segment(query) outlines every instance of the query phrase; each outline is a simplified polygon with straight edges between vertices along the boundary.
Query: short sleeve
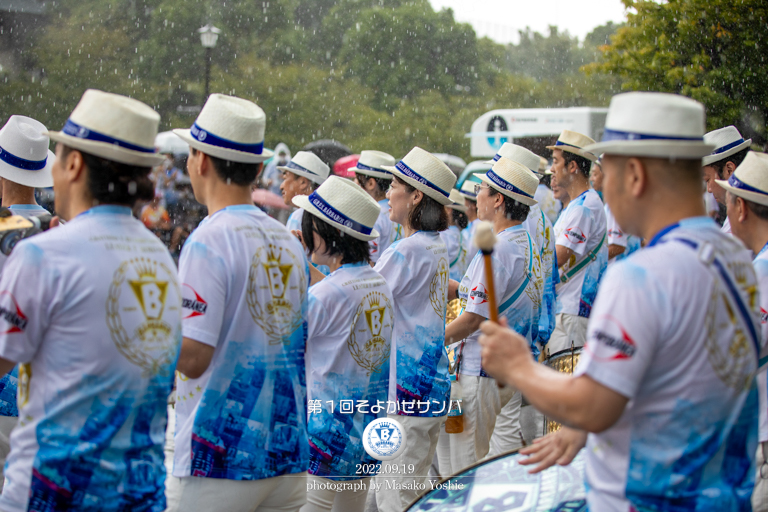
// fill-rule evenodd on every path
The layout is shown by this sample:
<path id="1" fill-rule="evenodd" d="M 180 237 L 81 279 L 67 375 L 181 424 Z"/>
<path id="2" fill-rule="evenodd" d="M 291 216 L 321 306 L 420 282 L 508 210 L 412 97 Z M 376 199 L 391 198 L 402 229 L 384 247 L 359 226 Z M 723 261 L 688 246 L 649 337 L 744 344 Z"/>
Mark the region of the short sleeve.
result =
<path id="1" fill-rule="evenodd" d="M 22 241 L 15 248 L 13 252 L 7 260 L 0 276 L 0 357 L 16 363 L 28 363 L 34 358 L 47 331 L 56 301 L 54 297 L 57 284 L 61 284 L 55 277 L 55 271 L 46 261 L 43 250 L 34 243 Z"/>
<path id="2" fill-rule="evenodd" d="M 590 316 L 586 344 L 574 375 L 587 375 L 596 381 L 628 398 L 634 398 L 647 370 L 652 362 L 663 319 L 662 311 L 669 310 L 663 302 L 656 282 L 643 267 L 632 264 L 630 259 L 618 262 L 609 269 L 603 280 Z"/>
<path id="3" fill-rule="evenodd" d="M 182 329 L 184 337 L 215 347 L 218 343 L 226 305 L 227 276 L 226 265 L 221 256 L 208 246 L 190 238 L 185 245 L 180 258 L 179 275 L 182 288 L 182 304 L 183 312 Z"/>
<path id="4" fill-rule="evenodd" d="M 402 246 L 402 242 L 389 247 L 380 257 L 373 268 L 384 278 L 391 290 L 395 299 L 401 296 L 409 294 L 414 289 L 422 283 L 424 279 L 415 279 L 412 277 L 413 273 L 412 262 L 408 262 L 405 257 L 397 248 Z"/>
<path id="5" fill-rule="evenodd" d="M 308 337 L 308 343 L 316 337 L 325 335 L 331 326 L 330 317 L 325 306 L 320 298 L 313 292 L 313 288 L 323 283 L 322 282 L 310 288 L 308 295 L 308 311 L 307 315 Z"/>
<path id="6" fill-rule="evenodd" d="M 574 205 L 563 212 L 563 219 L 559 221 L 563 227 L 562 233 L 556 238 L 556 244 L 567 248 L 571 250 L 579 256 L 585 255 L 587 244 L 587 237 L 591 231 L 592 221 L 592 216 L 589 209 L 580 205 Z"/>

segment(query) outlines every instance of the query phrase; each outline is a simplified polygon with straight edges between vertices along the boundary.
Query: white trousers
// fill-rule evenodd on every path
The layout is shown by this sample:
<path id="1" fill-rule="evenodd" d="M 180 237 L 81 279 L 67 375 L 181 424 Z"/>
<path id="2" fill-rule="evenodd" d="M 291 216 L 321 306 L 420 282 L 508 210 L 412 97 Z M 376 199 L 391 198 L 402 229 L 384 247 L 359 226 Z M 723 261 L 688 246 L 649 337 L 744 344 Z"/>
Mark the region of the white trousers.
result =
<path id="1" fill-rule="evenodd" d="M 757 469 L 755 479 L 755 484 L 752 496 L 752 504 L 753 512 L 768 512 L 768 442 L 758 443 L 758 448 L 756 456 Z"/>
<path id="2" fill-rule="evenodd" d="M 522 394 L 509 385 L 499 390 L 500 401 L 502 405 L 501 410 L 496 419 L 495 426 L 491 437 L 488 457 L 492 457 L 504 453 L 521 448 L 523 445 L 523 435 L 520 421 L 522 398 Z"/>
<path id="3" fill-rule="evenodd" d="M 169 476 L 166 481 L 166 496 L 178 497 L 178 499 L 168 500 L 166 512 L 188 511 L 203 512 L 298 512 L 306 502 L 307 488 L 307 472 L 297 474 L 285 475 L 266 479 L 251 481 L 243 481 L 211 478 L 191 477 L 180 478 Z"/>
<path id="4" fill-rule="evenodd" d="M 388 414 L 388 418 L 396 420 L 402 424 L 406 434 L 406 448 L 397 458 L 382 462 L 382 470 L 376 477 L 376 504 L 380 512 L 401 512 L 413 501 L 427 490 L 432 489 L 427 481 L 428 474 L 431 463 L 435 454 L 440 430 L 447 416 L 435 417 L 412 417 Z M 402 468 L 406 467 L 406 473 L 410 465 L 414 465 L 414 471 L 404 476 Z M 390 469 L 395 467 L 399 469 L 397 473 Z"/>
<path id="5" fill-rule="evenodd" d="M 4 466 L 8 455 L 10 451 L 10 436 L 12 431 L 18 422 L 18 417 L 0 416 L 0 492 L 1 494 L 4 484 Z"/>
<path id="6" fill-rule="evenodd" d="M 556 323 L 555 328 L 547 344 L 547 348 L 550 355 L 566 349 L 583 347 L 586 341 L 588 319 L 575 315 L 561 313 L 556 315 Z"/>
<path id="7" fill-rule="evenodd" d="M 445 477 L 456 474 L 465 468 L 484 458 L 489 452 L 490 441 L 498 415 L 501 409 L 498 384 L 493 378 L 460 375 L 459 379 L 463 392 L 462 408 L 464 427 L 463 432 L 454 434 L 445 433 L 445 427 L 441 428 L 440 439 L 438 443 L 438 457 L 440 474 Z"/>
<path id="8" fill-rule="evenodd" d="M 307 486 L 307 503 L 301 508 L 301 512 L 364 512 L 365 505 L 371 478 L 340 482 L 335 481 L 325 478 L 308 475 Z M 353 486 L 356 488 L 344 489 L 345 486 Z"/>

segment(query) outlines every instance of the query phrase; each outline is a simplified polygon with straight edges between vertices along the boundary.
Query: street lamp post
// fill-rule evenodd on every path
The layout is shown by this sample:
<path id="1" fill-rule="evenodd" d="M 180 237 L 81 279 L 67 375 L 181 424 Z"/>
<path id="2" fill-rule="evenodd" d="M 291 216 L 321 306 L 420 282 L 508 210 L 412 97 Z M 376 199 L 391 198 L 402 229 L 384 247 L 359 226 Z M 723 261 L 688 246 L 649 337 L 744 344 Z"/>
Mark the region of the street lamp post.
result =
<path id="1" fill-rule="evenodd" d="M 209 96 L 211 56 L 212 50 L 216 45 L 218 36 L 221 31 L 217 28 L 210 24 L 207 25 L 197 30 L 200 34 L 202 44 L 206 51 L 205 64 L 205 94 L 202 101 L 203 105 Z"/>

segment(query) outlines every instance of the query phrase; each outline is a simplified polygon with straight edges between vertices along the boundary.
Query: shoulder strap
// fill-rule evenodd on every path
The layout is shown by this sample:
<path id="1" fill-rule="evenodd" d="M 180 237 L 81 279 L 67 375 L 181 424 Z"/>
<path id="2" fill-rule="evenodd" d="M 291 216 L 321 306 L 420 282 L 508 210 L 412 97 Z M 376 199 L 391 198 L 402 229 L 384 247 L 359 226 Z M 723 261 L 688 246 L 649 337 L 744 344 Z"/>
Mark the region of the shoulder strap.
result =
<path id="1" fill-rule="evenodd" d="M 500 315 L 515 303 L 531 281 L 533 257 L 534 257 L 532 248 L 533 246 L 530 234 L 526 230 L 526 234 L 528 239 L 529 254 L 528 269 L 522 284 L 517 289 L 514 293 L 501 303 L 498 309 Z"/>
<path id="2" fill-rule="evenodd" d="M 589 264 L 597 259 L 597 255 L 602 248 L 605 242 L 607 234 L 607 230 L 597 246 L 584 257 L 576 266 L 565 272 L 560 277 L 560 282 L 565 283 L 575 276 Z"/>
<path id="3" fill-rule="evenodd" d="M 756 354 L 759 358 L 760 352 L 760 345 L 758 333 L 747 306 L 747 302 L 744 297 L 742 292 L 733 281 L 726 267 L 714 253 L 708 244 L 701 244 L 694 240 L 677 236 L 663 242 L 677 241 L 697 252 L 699 261 L 707 267 L 715 269 L 725 284 L 726 290 L 735 304 L 742 321 L 748 332 Z"/>

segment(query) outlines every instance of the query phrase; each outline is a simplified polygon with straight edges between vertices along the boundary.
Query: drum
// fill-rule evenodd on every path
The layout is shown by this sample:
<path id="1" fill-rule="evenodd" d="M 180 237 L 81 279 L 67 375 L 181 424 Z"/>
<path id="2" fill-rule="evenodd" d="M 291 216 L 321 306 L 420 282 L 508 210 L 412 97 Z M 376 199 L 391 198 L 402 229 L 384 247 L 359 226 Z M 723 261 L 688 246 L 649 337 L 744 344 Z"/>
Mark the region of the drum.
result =
<path id="1" fill-rule="evenodd" d="M 553 511 L 583 512 L 587 510 L 584 482 L 584 456 L 582 450 L 569 466 L 554 466 L 538 474 L 529 474 L 530 466 L 519 466 L 520 455 L 515 451 L 478 463 L 435 485 L 427 484 L 427 491 L 408 508 L 406 512 L 435 512 L 512 511 L 516 512 Z"/>
<path id="2" fill-rule="evenodd" d="M 574 370 L 578 364 L 583 347 L 572 348 L 560 351 L 548 357 L 545 364 L 551 368 L 559 372 L 569 374 L 573 374 Z M 544 431 L 545 435 L 554 432 L 560 429 L 561 424 L 549 419 L 545 419 Z"/>
<path id="3" fill-rule="evenodd" d="M 447 307 L 446 313 L 445 324 L 448 325 L 458 317 L 461 311 L 460 299 L 455 299 L 448 302 Z"/>

